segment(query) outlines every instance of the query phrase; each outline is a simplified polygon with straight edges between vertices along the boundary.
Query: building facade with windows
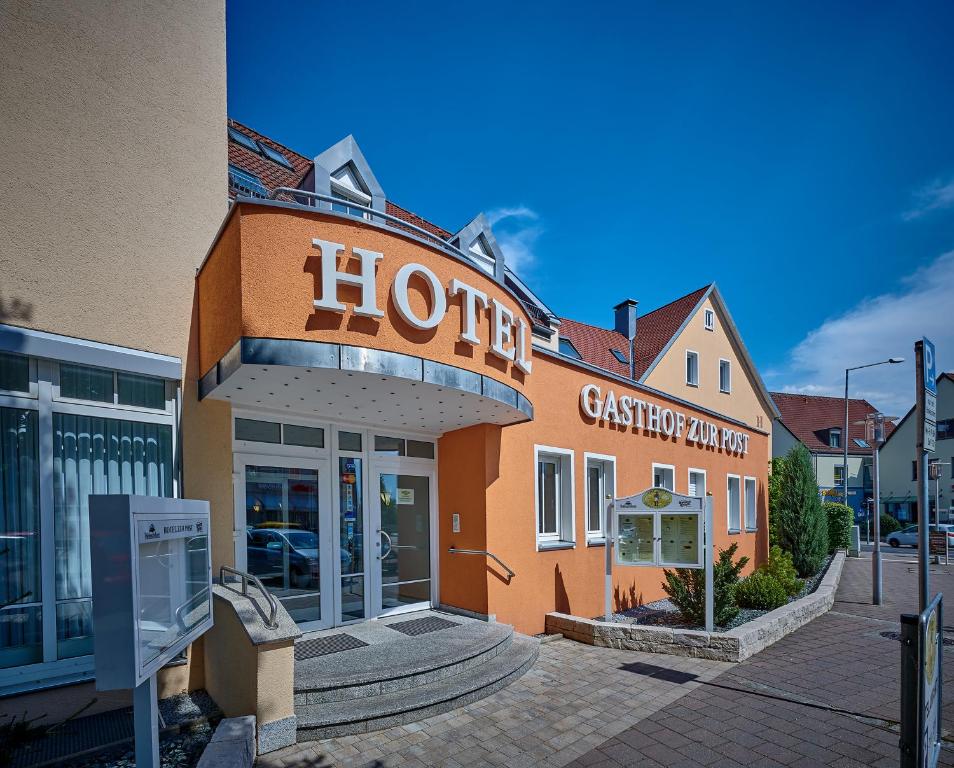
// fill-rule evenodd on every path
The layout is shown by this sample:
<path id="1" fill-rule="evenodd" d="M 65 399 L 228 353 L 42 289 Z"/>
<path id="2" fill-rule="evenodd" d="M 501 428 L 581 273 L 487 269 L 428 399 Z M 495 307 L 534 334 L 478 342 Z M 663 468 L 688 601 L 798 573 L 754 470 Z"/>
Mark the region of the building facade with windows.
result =
<path id="1" fill-rule="evenodd" d="M 917 494 L 918 474 L 916 436 L 916 421 L 913 407 L 903 418 L 887 438 L 880 451 L 881 510 L 904 523 L 913 523 L 919 520 Z M 929 462 L 939 465 L 929 480 L 928 504 L 932 521 L 950 522 L 954 513 L 954 373 L 946 372 L 937 378 L 937 428 L 936 451 L 929 455 Z"/>
<path id="2" fill-rule="evenodd" d="M 786 393 L 771 393 L 781 415 L 773 429 L 772 447 L 773 457 L 784 457 L 796 443 L 802 443 L 810 453 L 820 493 L 823 500 L 849 504 L 854 511 L 856 523 L 864 524 L 868 518 L 868 503 L 872 497 L 872 446 L 867 442 L 864 423 L 866 416 L 877 412 L 876 408 L 864 399 L 849 399 L 849 434 L 844 436 L 845 404 L 844 398 Z M 845 470 L 844 445 L 846 439 L 848 447 L 848 500 L 844 499 L 844 474 Z M 886 423 L 886 430 L 890 436 L 893 426 Z"/>
<path id="3" fill-rule="evenodd" d="M 27 599 L 39 590 L 55 607 L 56 654 L 77 664 L 47 669 L 51 682 L 90 676 L 88 495 L 103 492 L 175 495 L 210 500 L 212 561 L 257 575 L 305 632 L 439 606 L 512 624 L 523 633 L 539 633 L 550 610 L 595 616 L 602 608 L 606 510 L 612 499 L 654 486 L 713 498 L 717 548 L 736 542 L 755 565 L 767 556 L 766 485 L 773 407 L 714 284 L 639 318 L 634 300 L 616 306 L 612 331 L 558 317 L 509 266 L 484 215 L 454 231 L 433 224 L 390 200 L 351 136 L 311 160 L 233 120 L 219 133 L 228 153 L 229 208 L 196 265 L 181 359 L 9 323 L 2 328 L 4 526 L 7 532 L 54 531 L 18 539 L 2 635 L 8 691 L 32 677 L 44 658 L 46 608 Z M 618 608 L 662 597 L 660 568 L 618 568 L 614 578 Z M 192 685 L 200 670 L 189 662 L 165 673 L 170 688 Z"/>
<path id="4" fill-rule="evenodd" d="M 92 649 L 88 499 L 89 493 L 133 493 L 168 496 L 181 495 L 181 387 L 191 320 L 195 271 L 227 208 L 223 123 L 225 111 L 224 4 L 174 1 L 145 8 L 125 3 L 3 3 L 0 9 L 0 87 L 5 137 L 0 150 L 0 173 L 9 186 L 0 200 L 0 534 L 0 693 L 91 677 Z M 170 682 L 172 691 L 185 686 L 180 680 Z"/>

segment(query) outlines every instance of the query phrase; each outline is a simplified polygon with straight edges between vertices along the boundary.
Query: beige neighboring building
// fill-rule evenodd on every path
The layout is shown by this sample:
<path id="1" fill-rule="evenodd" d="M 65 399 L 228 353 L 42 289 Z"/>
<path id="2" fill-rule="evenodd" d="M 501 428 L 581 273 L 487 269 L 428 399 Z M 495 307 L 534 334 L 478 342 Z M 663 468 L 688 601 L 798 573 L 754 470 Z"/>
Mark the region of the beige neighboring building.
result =
<path id="1" fill-rule="evenodd" d="M 227 210 L 225 2 L 130 3 L 107 0 L 0 3 L 0 111 L 3 115 L 0 170 L 6 188 L 0 204 L 0 475 L 7 490 L 0 513 L 0 533 L 10 540 L 0 596 L 0 693 L 88 678 L 93 674 L 87 492 L 180 495 L 179 427 L 182 378 L 190 327 L 195 274 Z"/>
<path id="2" fill-rule="evenodd" d="M 566 319 L 560 324 L 560 351 L 623 376 L 631 376 L 627 327 L 631 313 L 635 314 L 635 354 L 632 374 L 639 383 L 715 413 L 726 416 L 770 436 L 777 411 L 749 355 L 716 285 L 712 283 L 641 316 L 636 302 L 624 301 L 615 308 L 614 330 L 603 329 Z"/>

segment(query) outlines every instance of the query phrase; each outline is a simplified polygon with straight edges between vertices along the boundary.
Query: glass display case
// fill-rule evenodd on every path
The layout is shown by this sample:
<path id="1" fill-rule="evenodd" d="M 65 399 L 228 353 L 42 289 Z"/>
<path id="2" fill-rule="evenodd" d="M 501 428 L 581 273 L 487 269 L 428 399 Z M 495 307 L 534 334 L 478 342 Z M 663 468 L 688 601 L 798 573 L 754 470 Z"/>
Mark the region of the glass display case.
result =
<path id="1" fill-rule="evenodd" d="M 95 666 L 97 690 L 136 688 L 212 626 L 212 601 L 208 503 L 203 501 L 122 495 L 89 495 Z"/>

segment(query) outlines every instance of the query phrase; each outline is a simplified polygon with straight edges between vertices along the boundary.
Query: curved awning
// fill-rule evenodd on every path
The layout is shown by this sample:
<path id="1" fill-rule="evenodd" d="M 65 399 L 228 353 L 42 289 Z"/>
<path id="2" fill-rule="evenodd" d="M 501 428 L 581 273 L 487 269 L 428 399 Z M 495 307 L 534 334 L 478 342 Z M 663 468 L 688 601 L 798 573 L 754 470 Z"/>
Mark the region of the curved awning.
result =
<path id="1" fill-rule="evenodd" d="M 487 376 L 415 356 L 354 346 L 299 340 L 243 337 L 199 382 L 199 397 L 226 400 L 231 404 L 285 411 L 314 418 L 325 418 L 440 433 L 478 424 L 508 425 L 533 420 L 532 403 L 514 388 Z"/>

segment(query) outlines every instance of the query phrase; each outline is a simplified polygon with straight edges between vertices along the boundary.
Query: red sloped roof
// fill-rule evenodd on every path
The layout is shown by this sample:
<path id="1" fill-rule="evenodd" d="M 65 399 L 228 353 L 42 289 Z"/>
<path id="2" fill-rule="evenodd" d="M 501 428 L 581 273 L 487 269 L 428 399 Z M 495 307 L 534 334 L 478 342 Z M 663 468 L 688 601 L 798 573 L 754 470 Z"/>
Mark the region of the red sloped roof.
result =
<path id="1" fill-rule="evenodd" d="M 312 167 L 312 160 L 230 118 L 227 125 L 285 155 L 294 168 L 289 169 L 259 153 L 254 152 L 231 140 L 228 141 L 228 160 L 230 164 L 256 175 L 270 191 L 281 186 L 296 187 Z"/>
<path id="2" fill-rule="evenodd" d="M 641 378 L 655 359 L 678 331 L 711 286 L 707 285 L 637 318 L 635 369 L 636 379 Z M 561 318 L 560 334 L 570 340 L 579 352 L 585 362 L 624 376 L 629 376 L 629 366 L 619 362 L 612 354 L 611 349 L 618 349 L 628 357 L 629 342 L 624 336 L 614 330 L 604 329 L 575 321 L 568 318 Z"/>
<path id="3" fill-rule="evenodd" d="M 772 392 L 771 396 L 780 412 L 782 423 L 811 451 L 838 453 L 842 450 L 831 447 L 828 440 L 828 429 L 835 428 L 844 430 L 845 402 L 843 397 L 822 396 Z M 853 439 L 865 439 L 865 425 L 854 423 L 865 420 L 866 415 L 877 412 L 876 408 L 865 399 L 849 399 L 848 454 L 870 454 L 872 450 L 859 447 Z M 886 437 L 892 432 L 894 424 L 886 424 Z"/>
<path id="4" fill-rule="evenodd" d="M 625 336 L 613 330 L 609 330 L 578 322 L 568 318 L 561 318 L 559 334 L 570 341 L 580 354 L 583 361 L 623 376 L 629 376 L 629 366 L 619 362 L 612 354 L 610 350 L 614 348 L 619 350 L 628 357 L 629 343 Z"/>
<path id="5" fill-rule="evenodd" d="M 385 212 L 402 220 L 421 228 L 442 239 L 447 240 L 453 235 L 450 232 L 399 206 L 388 200 L 386 204 Z"/>

